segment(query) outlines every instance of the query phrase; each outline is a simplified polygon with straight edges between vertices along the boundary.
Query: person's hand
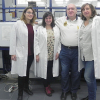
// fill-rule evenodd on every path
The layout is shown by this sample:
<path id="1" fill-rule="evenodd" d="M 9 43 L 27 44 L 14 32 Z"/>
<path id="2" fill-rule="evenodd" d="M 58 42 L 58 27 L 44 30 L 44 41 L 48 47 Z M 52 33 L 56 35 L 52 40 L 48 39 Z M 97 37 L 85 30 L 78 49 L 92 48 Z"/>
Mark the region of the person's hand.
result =
<path id="1" fill-rule="evenodd" d="M 39 62 L 39 55 L 36 55 L 36 61 Z"/>
<path id="2" fill-rule="evenodd" d="M 56 55 L 55 59 L 56 61 L 59 57 L 59 54 L 57 52 Z"/>
<path id="3" fill-rule="evenodd" d="M 39 23 L 35 21 L 35 24 L 37 24 Z"/>
<path id="4" fill-rule="evenodd" d="M 11 60 L 12 60 L 16 61 L 16 55 L 11 55 Z"/>

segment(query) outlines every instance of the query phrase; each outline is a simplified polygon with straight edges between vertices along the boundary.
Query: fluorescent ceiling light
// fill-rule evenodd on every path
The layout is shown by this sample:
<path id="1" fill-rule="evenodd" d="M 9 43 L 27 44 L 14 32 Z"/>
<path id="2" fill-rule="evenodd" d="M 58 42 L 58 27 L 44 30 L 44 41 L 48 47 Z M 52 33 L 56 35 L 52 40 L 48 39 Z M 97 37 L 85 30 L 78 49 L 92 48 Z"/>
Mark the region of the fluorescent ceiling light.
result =
<path id="1" fill-rule="evenodd" d="M 63 2 L 56 2 L 56 4 L 63 4 Z"/>
<path id="2" fill-rule="evenodd" d="M 85 2 L 82 2 L 82 4 L 88 3 L 92 3 L 89 1 Z"/>
<path id="3" fill-rule="evenodd" d="M 90 1 L 91 2 L 94 1 L 98 1 L 96 0 L 81 0 L 86 2 Z"/>
<path id="4" fill-rule="evenodd" d="M 54 0 L 57 1 L 70 1 L 68 0 Z"/>
<path id="5" fill-rule="evenodd" d="M 100 2 L 98 2 L 97 5 L 97 7 L 100 7 Z"/>
<path id="6" fill-rule="evenodd" d="M 54 3 L 59 4 L 67 4 L 69 2 L 67 1 L 57 1 Z"/>
<path id="7" fill-rule="evenodd" d="M 37 2 L 38 5 L 44 5 L 46 3 L 42 2 Z"/>
<path id="8" fill-rule="evenodd" d="M 21 5 L 25 4 L 28 4 L 28 1 L 26 0 L 17 0 L 17 4 L 23 4 Z"/>
<path id="9" fill-rule="evenodd" d="M 64 1 L 62 0 L 54 0 L 57 1 Z"/>
<path id="10" fill-rule="evenodd" d="M 26 0 L 29 1 L 42 1 L 40 0 Z"/>
<path id="11" fill-rule="evenodd" d="M 57 1 L 70 1 L 68 0 L 54 0 Z"/>

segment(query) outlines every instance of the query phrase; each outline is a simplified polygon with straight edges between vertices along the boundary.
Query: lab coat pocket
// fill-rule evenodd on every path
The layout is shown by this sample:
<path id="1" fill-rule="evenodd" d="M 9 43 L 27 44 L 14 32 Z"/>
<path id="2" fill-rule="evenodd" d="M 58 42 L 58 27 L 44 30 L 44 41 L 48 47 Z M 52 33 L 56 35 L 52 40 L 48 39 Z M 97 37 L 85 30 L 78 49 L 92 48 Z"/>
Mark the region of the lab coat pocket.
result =
<path id="1" fill-rule="evenodd" d="M 84 43 L 83 46 L 84 50 L 83 50 L 86 57 L 93 58 L 93 54 L 92 45 L 91 43 Z"/>
<path id="2" fill-rule="evenodd" d="M 16 47 L 16 57 L 23 57 L 23 49 L 20 47 Z"/>
<path id="3" fill-rule="evenodd" d="M 92 48 L 92 44 L 90 43 L 83 43 L 83 45 L 84 51 L 88 51 L 89 52 Z"/>

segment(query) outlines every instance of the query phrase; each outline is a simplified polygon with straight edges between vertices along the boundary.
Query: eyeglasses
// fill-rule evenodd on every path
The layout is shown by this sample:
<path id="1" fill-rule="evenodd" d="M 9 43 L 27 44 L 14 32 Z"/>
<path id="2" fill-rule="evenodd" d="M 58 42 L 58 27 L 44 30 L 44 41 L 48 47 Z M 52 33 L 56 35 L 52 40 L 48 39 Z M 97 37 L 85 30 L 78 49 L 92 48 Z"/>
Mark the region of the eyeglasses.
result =
<path id="1" fill-rule="evenodd" d="M 34 13 L 28 12 L 26 12 L 26 13 L 34 15 Z"/>

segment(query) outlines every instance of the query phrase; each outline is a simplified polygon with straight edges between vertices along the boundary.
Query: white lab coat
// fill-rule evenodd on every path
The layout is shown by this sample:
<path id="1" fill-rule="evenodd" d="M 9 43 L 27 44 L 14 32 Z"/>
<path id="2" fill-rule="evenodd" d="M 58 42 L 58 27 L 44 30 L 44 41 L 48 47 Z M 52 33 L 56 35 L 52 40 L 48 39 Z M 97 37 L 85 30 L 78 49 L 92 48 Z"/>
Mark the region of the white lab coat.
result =
<path id="1" fill-rule="evenodd" d="M 47 77 L 47 65 L 48 59 L 47 61 L 48 56 L 47 45 L 47 35 L 46 28 L 45 28 L 42 26 L 40 26 L 37 30 L 37 43 L 36 47 L 37 45 L 36 49 L 37 47 L 36 52 L 37 50 L 36 54 L 38 55 L 39 53 L 39 62 L 36 63 L 36 73 L 37 77 L 40 77 L 46 79 Z M 53 66 L 53 77 L 55 77 L 59 75 L 59 59 L 55 60 L 55 57 L 57 52 L 60 53 L 61 46 L 60 41 L 60 32 L 58 27 L 56 26 L 53 28 L 55 40 L 54 45 L 54 51 Z"/>
<path id="2" fill-rule="evenodd" d="M 12 29 L 10 36 L 10 55 L 16 55 L 16 61 L 13 61 L 12 59 L 12 63 L 11 74 L 18 74 L 20 76 L 26 76 L 27 61 L 28 53 L 28 30 L 26 24 L 22 21 L 20 20 L 16 22 L 15 23 Z M 36 59 L 35 61 L 36 57 L 34 48 L 35 46 L 36 31 L 36 27 L 34 26 L 33 25 L 34 35 L 34 44 L 33 48 L 34 52 L 34 64 L 32 63 L 31 69 L 33 73 L 33 67 L 35 68 L 36 64 Z M 35 69 L 34 70 L 34 75 L 35 73 Z"/>
<path id="3" fill-rule="evenodd" d="M 91 35 L 92 39 L 92 45 L 93 51 L 94 63 L 95 77 L 98 79 L 100 79 L 100 17 L 98 16 L 96 16 L 93 18 L 92 29 Z M 84 67 L 80 57 L 80 47 L 79 50 L 79 64 L 78 69 L 79 71 Z"/>

